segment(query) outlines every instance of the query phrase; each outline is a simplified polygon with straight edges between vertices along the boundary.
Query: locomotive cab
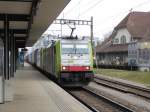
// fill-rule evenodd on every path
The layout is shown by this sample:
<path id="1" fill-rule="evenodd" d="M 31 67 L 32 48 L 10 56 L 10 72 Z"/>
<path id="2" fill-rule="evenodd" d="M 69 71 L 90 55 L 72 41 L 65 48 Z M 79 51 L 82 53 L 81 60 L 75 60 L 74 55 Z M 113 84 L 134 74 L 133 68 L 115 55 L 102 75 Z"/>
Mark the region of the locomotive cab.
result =
<path id="1" fill-rule="evenodd" d="M 93 69 L 92 48 L 90 42 L 86 40 L 62 40 L 61 43 L 61 69 L 60 76 L 61 84 L 62 82 L 64 86 L 66 84 L 71 85 L 69 84 L 78 85 L 85 85 L 89 83 L 93 78 Z"/>

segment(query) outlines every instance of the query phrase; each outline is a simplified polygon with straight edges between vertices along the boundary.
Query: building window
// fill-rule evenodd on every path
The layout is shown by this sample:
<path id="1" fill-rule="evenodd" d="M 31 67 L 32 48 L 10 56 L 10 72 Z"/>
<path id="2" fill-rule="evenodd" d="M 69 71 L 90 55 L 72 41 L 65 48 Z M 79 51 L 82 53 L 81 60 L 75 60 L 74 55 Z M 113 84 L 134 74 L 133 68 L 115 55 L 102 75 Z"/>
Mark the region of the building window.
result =
<path id="1" fill-rule="evenodd" d="M 119 43 L 119 39 L 115 38 L 117 39 L 114 39 L 114 43 Z"/>
<path id="2" fill-rule="evenodd" d="M 122 36 L 121 37 L 121 44 L 125 44 L 126 42 L 126 36 L 124 35 Z"/>

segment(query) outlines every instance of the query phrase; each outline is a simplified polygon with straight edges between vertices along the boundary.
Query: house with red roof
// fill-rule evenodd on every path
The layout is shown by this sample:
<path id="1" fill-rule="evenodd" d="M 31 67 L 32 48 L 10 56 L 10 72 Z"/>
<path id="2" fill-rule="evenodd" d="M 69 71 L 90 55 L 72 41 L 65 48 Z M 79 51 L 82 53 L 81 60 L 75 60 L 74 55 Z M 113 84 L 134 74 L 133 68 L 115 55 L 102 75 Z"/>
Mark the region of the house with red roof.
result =
<path id="1" fill-rule="evenodd" d="M 100 45 L 96 47 L 96 53 L 97 61 L 99 65 L 116 65 L 123 66 L 128 65 L 128 45 L 132 43 L 137 42 L 143 41 L 150 40 L 150 12 L 130 12 L 114 29 L 111 35 Z"/>

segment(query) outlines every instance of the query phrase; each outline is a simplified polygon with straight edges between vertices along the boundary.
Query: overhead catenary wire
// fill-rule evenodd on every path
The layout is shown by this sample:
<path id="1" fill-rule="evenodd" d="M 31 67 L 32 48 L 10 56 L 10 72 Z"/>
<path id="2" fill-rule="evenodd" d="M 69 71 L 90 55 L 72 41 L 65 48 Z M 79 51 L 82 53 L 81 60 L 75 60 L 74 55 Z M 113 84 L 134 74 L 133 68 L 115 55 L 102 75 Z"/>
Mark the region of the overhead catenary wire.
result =
<path id="1" fill-rule="evenodd" d="M 95 8 L 95 7 L 104 1 L 105 0 L 100 0 L 98 1 L 87 9 L 81 13 L 80 14 L 79 18 L 82 14 L 82 16 L 86 14 L 87 12 L 91 11 L 91 9 Z"/>
<path id="2" fill-rule="evenodd" d="M 82 14 L 82 16 L 87 13 L 92 9 L 96 7 L 99 3 L 103 2 L 105 0 L 100 0 L 98 1 L 93 5 L 89 7 L 89 8 L 82 12 L 83 13 L 78 14 L 78 18 L 77 16 L 78 19 Z M 137 5 L 131 8 L 133 9 L 141 6 L 147 4 L 145 3 L 150 2 L 150 0 L 145 1 L 147 2 L 144 1 L 144 2 Z M 84 0 L 80 0 L 70 11 L 69 9 L 69 12 L 73 12 L 71 11 L 76 8 L 76 7 L 80 5 L 81 1 L 82 1 Z M 119 12 L 119 14 L 115 15 L 115 16 L 119 16 L 118 15 L 127 13 L 129 10 L 129 8 L 127 11 Z M 110 17 L 107 18 L 109 19 L 114 17 L 114 16 L 110 16 Z M 87 2 L 90 3 L 94 1 L 92 1 Z M 106 17 L 105 21 L 107 19 Z"/>
<path id="3" fill-rule="evenodd" d="M 140 7 L 144 5 L 149 2 L 150 2 L 150 0 L 148 0 L 146 1 L 141 3 L 133 7 L 132 9 L 135 8 Z"/>
<path id="4" fill-rule="evenodd" d="M 80 5 L 83 0 L 79 0 L 79 1 L 75 6 L 74 4 L 74 8 L 73 6 L 69 11 L 65 12 L 64 11 L 65 16 L 69 14 L 79 6 L 80 6 Z"/>
<path id="5" fill-rule="evenodd" d="M 68 12 L 65 12 L 65 15 L 67 15 L 71 13 L 72 11 L 78 7 L 80 7 L 81 3 L 82 2 L 87 0 L 79 0 L 79 1 L 75 6 L 74 4 L 74 8 L 73 6 Z M 86 3 L 83 7 L 88 5 L 94 2 L 92 1 L 94 0 L 90 0 L 90 1 Z M 79 13 L 79 15 L 80 15 L 80 14 Z"/>
<path id="6" fill-rule="evenodd" d="M 93 0 L 91 0 L 84 5 L 85 6 L 86 6 L 93 3 Z M 95 0 L 94 0 L 94 1 L 98 2 Z"/>
<path id="7" fill-rule="evenodd" d="M 83 5 L 82 7 L 87 7 L 90 3 L 93 7 L 92 3 L 93 5 L 93 3 L 96 4 L 92 1 L 94 0 L 90 0 L 90 1 Z M 80 16 L 80 12 L 81 14 L 80 10 L 77 18 L 81 17 Z M 94 1 L 98 2 L 96 0 Z M 98 0 L 98 1 L 99 1 L 100 0 Z"/>
<path id="8" fill-rule="evenodd" d="M 105 0 L 100 0 L 96 1 L 93 5 L 91 3 L 92 6 L 87 7 L 87 9 L 85 6 L 85 10 L 79 14 L 77 14 L 78 18 L 80 17 L 78 16 L 84 16 L 86 14 L 98 5 Z M 122 11 L 114 15 L 108 17 L 103 20 L 104 21 L 100 23 L 104 24 L 107 23 L 105 22 L 109 20 L 117 17 L 124 14 L 124 15 L 129 12 L 129 11 L 131 8 L 125 11 Z M 82 8 L 81 2 L 84 0 L 80 0 L 75 6 L 70 9 L 68 13 L 63 12 L 66 14 L 64 15 L 69 14 L 78 7 L 79 7 L 80 4 Z M 139 4 L 132 7 L 133 10 L 136 8 L 140 7 L 148 3 L 149 1 L 150 3 L 150 0 L 146 0 L 148 1 L 145 1 Z M 94 2 L 95 1 L 90 0 L 92 1 L 87 2 L 86 4 Z"/>
<path id="9" fill-rule="evenodd" d="M 118 13 L 117 14 L 104 19 L 105 22 L 107 18 L 108 19 L 111 19 L 117 16 L 128 13 L 128 12 L 132 12 L 133 10 L 134 9 L 138 7 L 140 7 L 148 3 L 149 1 L 150 3 L 150 0 L 148 0 L 146 1 L 141 3 L 137 5 L 136 5 L 129 9 Z"/>
<path id="10" fill-rule="evenodd" d="M 111 20 L 121 15 L 124 15 L 128 13 L 133 11 L 134 9 L 142 6 L 148 3 L 149 1 L 150 3 L 150 0 L 148 0 L 143 2 L 139 4 L 138 4 L 127 10 L 123 11 L 120 12 L 115 15 L 110 16 L 102 20 L 104 21 L 100 22 L 103 23 L 101 25 L 106 23 L 106 21 Z M 98 26 L 100 26 L 99 24 Z M 105 29 L 106 29 L 106 28 L 105 27 Z"/>

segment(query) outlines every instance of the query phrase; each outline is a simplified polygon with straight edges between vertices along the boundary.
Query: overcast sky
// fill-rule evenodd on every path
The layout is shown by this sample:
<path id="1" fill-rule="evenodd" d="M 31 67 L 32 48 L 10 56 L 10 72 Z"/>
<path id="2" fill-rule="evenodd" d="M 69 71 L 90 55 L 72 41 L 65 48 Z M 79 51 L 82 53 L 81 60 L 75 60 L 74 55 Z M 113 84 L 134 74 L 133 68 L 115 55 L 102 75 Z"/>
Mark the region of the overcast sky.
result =
<path id="1" fill-rule="evenodd" d="M 130 11 L 132 7 L 132 11 L 150 11 L 150 0 L 71 0 L 71 1 L 59 16 L 58 18 L 73 19 L 81 19 L 90 20 L 90 17 L 93 16 L 94 20 L 94 36 L 98 37 L 101 39 L 103 39 L 103 35 L 104 35 L 109 32 L 112 31 L 115 26 L 130 12 Z M 90 33 L 89 27 L 81 27 L 74 32 L 74 33 L 78 35 L 89 35 Z M 61 28 L 55 25 L 51 25 L 51 26 L 48 30 L 58 30 Z M 69 27 L 65 26 L 63 26 L 63 28 L 68 30 L 64 31 L 63 30 L 63 34 L 69 33 L 70 35 L 70 31 Z M 59 33 L 56 31 L 47 31 L 50 33 L 55 34 Z"/>

